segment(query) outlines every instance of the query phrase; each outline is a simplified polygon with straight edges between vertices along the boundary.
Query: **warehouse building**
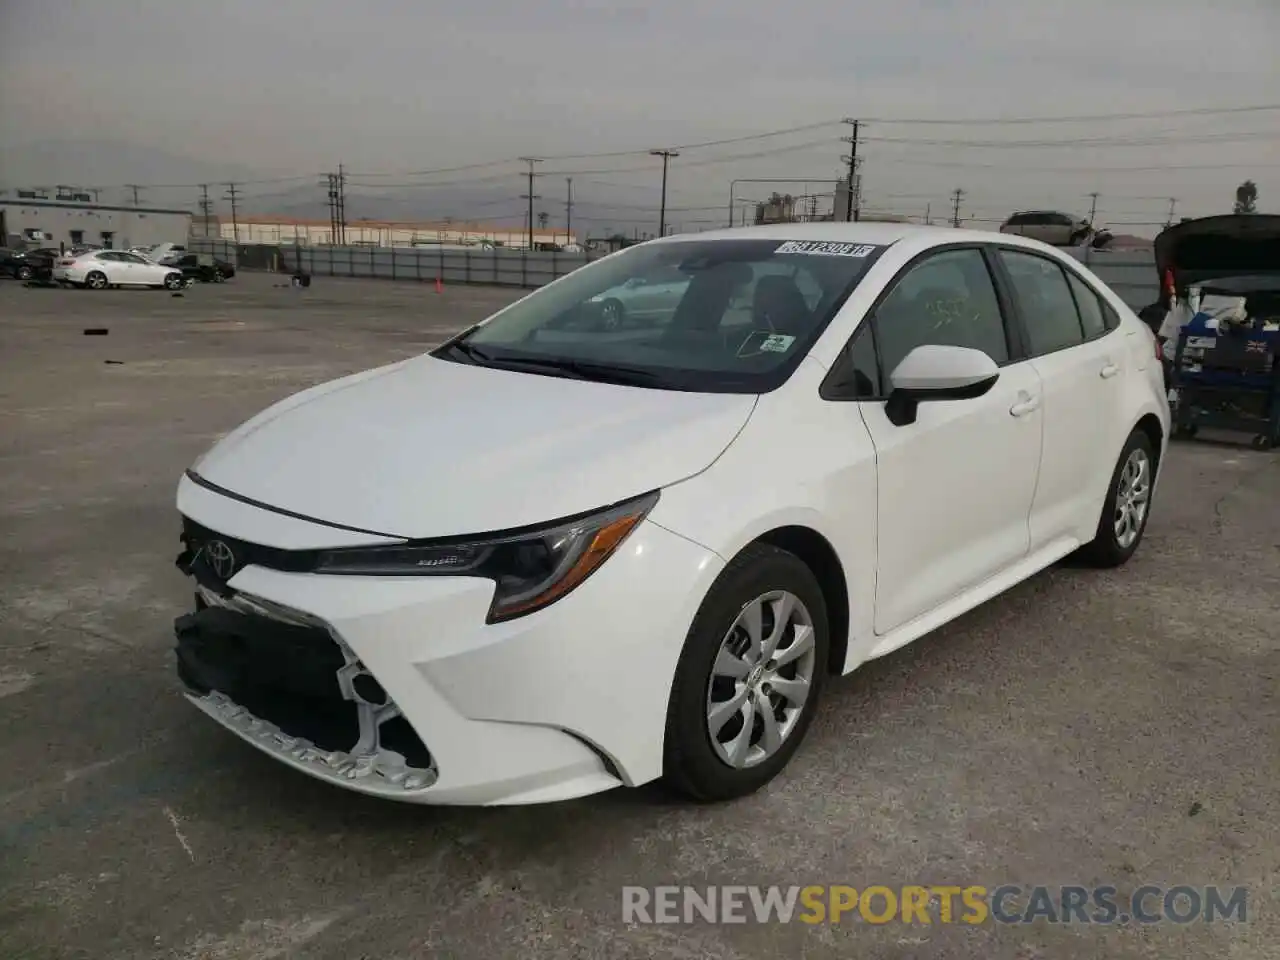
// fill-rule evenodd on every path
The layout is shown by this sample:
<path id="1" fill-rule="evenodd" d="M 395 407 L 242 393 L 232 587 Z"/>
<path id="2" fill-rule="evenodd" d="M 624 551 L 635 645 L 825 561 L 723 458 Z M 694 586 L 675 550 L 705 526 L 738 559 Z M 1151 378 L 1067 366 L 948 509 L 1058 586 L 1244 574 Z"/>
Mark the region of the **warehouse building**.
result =
<path id="1" fill-rule="evenodd" d="M 528 246 L 528 230 L 526 226 L 487 223 L 362 220 L 350 220 L 345 227 L 346 244 L 354 246 L 405 247 L 493 245 L 519 249 Z M 274 215 L 240 214 L 235 222 L 226 216 L 195 217 L 192 227 L 193 236 L 206 236 L 244 244 L 274 244 L 327 245 L 333 243 L 333 225 L 331 221 Z M 534 228 L 533 237 L 535 245 L 544 244 L 570 245 L 578 243 L 576 234 L 563 227 Z"/>
<path id="2" fill-rule="evenodd" d="M 37 190 L 0 190 L 0 245 L 12 247 L 48 246 L 65 248 L 80 244 L 89 244 L 112 248 L 125 248 L 183 241 L 190 235 L 191 212 L 184 210 L 102 204 L 95 203 L 90 193 Z"/>

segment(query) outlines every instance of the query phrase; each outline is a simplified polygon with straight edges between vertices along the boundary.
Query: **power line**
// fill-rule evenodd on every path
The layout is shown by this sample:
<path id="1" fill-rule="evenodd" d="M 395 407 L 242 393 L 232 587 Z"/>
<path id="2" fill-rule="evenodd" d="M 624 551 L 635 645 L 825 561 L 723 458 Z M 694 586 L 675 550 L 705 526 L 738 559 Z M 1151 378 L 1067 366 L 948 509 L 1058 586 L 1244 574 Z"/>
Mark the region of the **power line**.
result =
<path id="1" fill-rule="evenodd" d="M 1098 122 L 1171 118 L 1178 117 L 1230 115 L 1276 111 L 1280 110 L 1280 104 L 1261 104 L 1243 106 L 1190 108 L 1160 111 L 1078 115 L 997 117 L 960 119 L 956 118 L 907 118 L 877 117 L 867 118 L 869 122 L 880 124 L 946 125 L 957 126 L 1052 123 Z"/>

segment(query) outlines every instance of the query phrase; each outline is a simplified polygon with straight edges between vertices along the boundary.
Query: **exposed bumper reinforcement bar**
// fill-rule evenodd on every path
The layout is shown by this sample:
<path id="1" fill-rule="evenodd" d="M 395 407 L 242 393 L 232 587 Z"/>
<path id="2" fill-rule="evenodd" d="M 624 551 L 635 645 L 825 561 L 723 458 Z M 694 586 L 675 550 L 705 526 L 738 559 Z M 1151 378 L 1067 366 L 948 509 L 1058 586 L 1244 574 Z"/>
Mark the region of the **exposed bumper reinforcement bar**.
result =
<path id="1" fill-rule="evenodd" d="M 350 753 L 343 751 L 327 751 L 302 738 L 291 736 L 274 724 L 257 717 L 222 693 L 214 691 L 202 696 L 186 693 L 187 699 L 209 716 L 267 754 L 317 778 L 336 782 L 346 787 L 377 796 L 406 799 L 404 795 L 428 790 L 437 780 L 435 768 L 424 770 L 408 767 L 401 755 L 384 749 L 373 753 Z"/>

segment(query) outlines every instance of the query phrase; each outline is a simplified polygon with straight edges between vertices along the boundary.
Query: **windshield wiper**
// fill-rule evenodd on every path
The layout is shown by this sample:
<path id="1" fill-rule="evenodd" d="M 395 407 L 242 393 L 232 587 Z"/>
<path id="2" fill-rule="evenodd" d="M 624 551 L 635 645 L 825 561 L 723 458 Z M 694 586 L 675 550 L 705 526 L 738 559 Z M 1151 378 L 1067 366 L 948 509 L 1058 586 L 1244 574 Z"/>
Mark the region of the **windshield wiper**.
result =
<path id="1" fill-rule="evenodd" d="M 473 362 L 488 365 L 494 363 L 494 358 L 488 353 L 464 340 L 457 340 L 445 345 L 444 349 L 460 353 Z"/>
<path id="2" fill-rule="evenodd" d="M 505 358 L 492 358 L 493 366 L 537 372 L 541 371 L 582 380 L 627 385 L 647 386 L 664 380 L 659 375 L 639 368 L 560 358 Z"/>

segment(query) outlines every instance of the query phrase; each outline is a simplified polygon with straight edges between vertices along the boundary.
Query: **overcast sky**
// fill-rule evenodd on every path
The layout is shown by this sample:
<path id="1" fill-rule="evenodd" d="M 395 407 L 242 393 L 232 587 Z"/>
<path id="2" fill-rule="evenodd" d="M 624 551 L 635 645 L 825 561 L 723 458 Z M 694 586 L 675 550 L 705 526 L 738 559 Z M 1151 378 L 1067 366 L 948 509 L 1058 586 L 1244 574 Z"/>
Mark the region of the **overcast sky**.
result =
<path id="1" fill-rule="evenodd" d="M 1087 213 L 1091 189 L 1101 192 L 1099 221 L 1164 220 L 1170 196 L 1179 198 L 1179 215 L 1224 212 L 1240 180 L 1256 180 L 1262 209 L 1280 209 L 1280 111 L 1106 122 L 937 126 L 887 121 L 1135 113 L 1280 102 L 1280 2 L 1271 0 L 926 0 L 796 0 L 788 5 L 762 0 L 470 0 L 448 4 L 434 0 L 226 0 L 200 4 L 175 0 L 0 0 L 0 138 L 3 184 L 36 183 L 51 170 L 36 145 L 73 140 L 75 178 L 84 183 L 134 182 L 120 168 L 121 156 L 150 176 L 181 184 L 213 176 L 310 178 L 343 162 L 357 184 L 428 182 L 402 173 L 510 158 L 624 151 L 728 138 L 862 116 L 866 203 L 872 208 L 939 215 L 952 188 L 965 187 L 967 213 L 996 217 L 1014 207 L 1057 206 Z M 725 205 L 731 178 L 835 176 L 842 150 L 839 124 L 758 141 L 684 150 L 671 168 L 671 206 Z M 574 171 L 582 218 L 613 216 L 605 204 L 651 206 L 661 170 L 644 154 L 585 160 L 547 160 L 538 192 L 561 196 L 564 175 Z M 466 180 L 522 192 L 514 164 L 441 176 L 471 197 Z M 264 207 L 286 183 L 253 185 Z M 148 196 L 190 204 L 190 189 Z M 689 225 L 724 213 L 685 209 Z M 1038 146 L 991 147 L 1000 140 L 1034 141 Z M 746 184 L 738 192 L 755 197 L 769 188 Z"/>

